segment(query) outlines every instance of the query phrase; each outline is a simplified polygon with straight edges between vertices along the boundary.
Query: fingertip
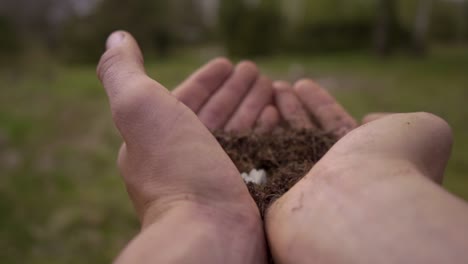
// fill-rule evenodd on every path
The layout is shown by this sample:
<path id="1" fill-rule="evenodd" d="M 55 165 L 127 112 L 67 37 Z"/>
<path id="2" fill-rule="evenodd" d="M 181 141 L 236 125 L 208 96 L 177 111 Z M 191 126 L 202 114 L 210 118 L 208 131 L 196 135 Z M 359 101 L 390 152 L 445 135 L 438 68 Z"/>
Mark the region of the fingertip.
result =
<path id="1" fill-rule="evenodd" d="M 228 59 L 224 57 L 218 57 L 214 59 L 209 63 L 209 64 L 216 68 L 220 69 L 220 71 L 229 73 L 233 71 L 234 67 L 231 61 Z"/>
<path id="2" fill-rule="evenodd" d="M 296 93 L 298 94 L 302 94 L 307 92 L 311 90 L 309 89 L 317 88 L 319 87 L 315 82 L 310 79 L 302 79 L 298 81 L 297 81 L 294 86 L 293 88 Z"/>
<path id="3" fill-rule="evenodd" d="M 120 46 L 125 40 L 125 39 L 129 33 L 125 31 L 119 30 L 118 31 L 114 31 L 114 32 L 110 34 L 106 41 L 106 50 L 112 49 L 112 48 Z"/>
<path id="4" fill-rule="evenodd" d="M 256 63 L 250 60 L 242 60 L 237 64 L 240 66 L 246 67 L 257 68 L 257 65 L 255 64 Z"/>
<path id="5" fill-rule="evenodd" d="M 254 132 L 258 134 L 263 134 L 271 132 L 279 125 L 281 119 L 279 111 L 276 107 L 272 105 L 267 105 L 264 109 L 260 115 L 255 129 Z"/>
<path id="6" fill-rule="evenodd" d="M 259 75 L 259 71 L 258 66 L 253 62 L 248 60 L 244 60 L 240 62 L 239 62 L 236 68 L 240 69 L 244 69 L 244 70 L 252 73 L 256 75 Z"/>
<path id="7" fill-rule="evenodd" d="M 117 95 L 129 89 L 128 87 L 133 87 L 135 83 L 139 82 L 148 78 L 144 69 L 143 60 L 143 56 L 137 43 L 130 33 L 123 31 L 114 31 L 109 37 L 106 42 L 107 50 L 101 57 L 97 69 L 97 75 L 111 99 Z"/>
<path id="8" fill-rule="evenodd" d="M 212 60 L 212 62 L 225 67 L 231 67 L 232 69 L 233 65 L 233 64 L 228 58 L 224 57 L 217 57 Z"/>
<path id="9" fill-rule="evenodd" d="M 284 81 L 274 81 L 273 84 L 273 89 L 277 92 L 282 92 L 290 90 L 291 86 L 288 82 Z"/>
<path id="10" fill-rule="evenodd" d="M 314 81 L 310 79 L 302 79 L 295 83 L 293 88 L 294 92 L 302 103 L 304 104 L 306 108 L 313 113 L 316 112 L 318 108 L 328 105 L 337 103 L 334 97 L 324 88 Z"/>

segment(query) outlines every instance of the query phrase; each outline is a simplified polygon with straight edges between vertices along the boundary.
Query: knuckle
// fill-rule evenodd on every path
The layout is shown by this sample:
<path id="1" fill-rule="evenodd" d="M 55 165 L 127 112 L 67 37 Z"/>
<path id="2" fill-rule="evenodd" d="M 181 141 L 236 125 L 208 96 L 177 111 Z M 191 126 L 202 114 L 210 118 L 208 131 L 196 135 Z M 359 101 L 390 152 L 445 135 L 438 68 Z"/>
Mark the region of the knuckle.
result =
<path id="1" fill-rule="evenodd" d="M 242 108 L 241 113 L 243 116 L 250 116 L 255 113 L 259 111 L 264 105 L 259 102 L 253 101 L 247 101 L 243 104 Z"/>
<path id="2" fill-rule="evenodd" d="M 135 76 L 145 76 L 144 71 L 139 65 L 143 65 L 143 58 L 140 53 L 136 55 L 129 54 L 129 52 L 120 48 L 112 48 L 114 49 L 107 50 L 101 57 L 97 67 L 97 74 L 104 86 L 121 84 L 122 82 L 126 82 L 126 80 L 131 79 L 133 80 Z M 132 61 L 131 67 L 129 67 L 129 61 Z"/>
<path id="3" fill-rule="evenodd" d="M 133 119 L 137 117 L 146 109 L 151 106 L 151 91 L 152 91 L 149 87 L 150 83 L 147 81 L 140 81 L 135 83 L 135 85 L 131 87 L 126 91 L 124 96 L 120 96 L 116 97 L 115 101 L 112 106 L 112 111 L 114 118 L 120 120 Z"/>
<path id="4" fill-rule="evenodd" d="M 268 77 L 263 75 L 259 77 L 258 82 L 262 87 L 270 88 L 271 89 L 273 81 L 272 83 L 272 80 Z"/>
<path id="5" fill-rule="evenodd" d="M 291 116 L 295 116 L 300 113 L 301 113 L 301 107 L 298 103 L 294 102 L 286 102 L 282 107 L 284 114 L 284 115 L 289 117 Z"/>
<path id="6" fill-rule="evenodd" d="M 116 162 L 117 166 L 119 170 L 122 174 L 126 174 L 126 169 L 127 152 L 127 148 L 125 143 L 123 143 L 120 148 L 118 156 Z"/>
<path id="7" fill-rule="evenodd" d="M 268 77 L 262 76 L 258 79 L 256 86 L 259 87 L 255 89 L 259 89 L 259 93 L 266 95 L 267 97 L 272 97 L 273 93 L 273 82 Z M 268 98 L 270 99 L 272 98 Z"/>
<path id="8" fill-rule="evenodd" d="M 228 125 L 226 125 L 225 130 L 227 132 L 243 132 L 250 129 L 249 124 L 244 120 L 236 120 L 228 123 Z"/>
<path id="9" fill-rule="evenodd" d="M 107 51 L 102 55 L 97 68 L 97 72 L 99 79 L 103 82 L 105 82 L 116 77 L 116 75 L 114 71 L 113 70 L 116 64 L 120 61 L 121 61 L 123 55 L 122 54 L 119 49 L 112 49 Z"/>
<path id="10" fill-rule="evenodd" d="M 241 113 L 236 120 L 236 127 L 237 127 L 244 130 L 246 129 L 250 129 L 253 125 L 255 117 L 250 114 L 246 113 Z"/>
<path id="11" fill-rule="evenodd" d="M 248 91 L 250 87 L 249 87 L 245 84 L 236 83 L 232 83 L 226 86 L 227 87 L 222 88 L 226 94 L 230 94 L 227 96 L 233 100 L 240 100 Z"/>
<path id="12" fill-rule="evenodd" d="M 211 109 L 211 110 L 204 113 L 204 114 L 201 118 L 202 121 L 209 130 L 213 131 L 219 129 L 224 122 L 223 121 L 224 117 L 220 114 L 220 111 L 218 111 L 215 109 Z"/>

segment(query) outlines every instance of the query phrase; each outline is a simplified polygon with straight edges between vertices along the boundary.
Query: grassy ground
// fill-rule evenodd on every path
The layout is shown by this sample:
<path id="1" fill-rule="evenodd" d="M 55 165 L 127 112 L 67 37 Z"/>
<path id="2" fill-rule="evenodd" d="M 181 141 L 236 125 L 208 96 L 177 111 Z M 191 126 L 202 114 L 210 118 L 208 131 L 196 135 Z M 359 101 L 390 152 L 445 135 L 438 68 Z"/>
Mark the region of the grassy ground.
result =
<path id="1" fill-rule="evenodd" d="M 121 248 L 138 230 L 138 225 L 115 167 L 115 159 L 119 145 L 119 139 L 113 128 L 105 96 L 95 77 L 94 67 L 61 67 L 41 65 L 33 70 L 34 74 L 9 71 L 0 72 L 2 91 L 0 103 L 0 258 L 2 263 L 88 263 L 109 262 Z M 315 77 L 328 87 L 356 118 L 370 111 L 427 111 L 435 113 L 448 120 L 454 129 L 455 145 L 452 158 L 447 172 L 446 187 L 456 194 L 468 200 L 468 109 L 465 104 L 468 97 L 468 49 L 439 50 L 429 59 L 416 61 L 402 55 L 383 61 L 364 55 L 345 55 L 310 57 L 277 57 L 258 61 L 265 72 L 277 78 L 293 79 L 302 76 Z M 148 64 L 150 74 L 169 87 L 173 87 L 189 73 L 206 60 L 192 57 Z"/>

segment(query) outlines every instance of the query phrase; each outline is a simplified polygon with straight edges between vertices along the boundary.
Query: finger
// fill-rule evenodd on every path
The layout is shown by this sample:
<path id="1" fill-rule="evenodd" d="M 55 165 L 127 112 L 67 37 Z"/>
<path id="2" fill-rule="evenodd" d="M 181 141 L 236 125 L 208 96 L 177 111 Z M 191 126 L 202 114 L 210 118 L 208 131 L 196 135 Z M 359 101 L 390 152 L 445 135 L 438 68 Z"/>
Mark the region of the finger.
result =
<path id="1" fill-rule="evenodd" d="M 303 80 L 296 83 L 294 89 L 297 95 L 304 105 L 316 120 L 319 126 L 326 131 L 331 132 L 337 136 L 342 137 L 353 129 L 357 127 L 357 123 L 331 95 L 327 91 L 311 80 Z"/>
<path id="2" fill-rule="evenodd" d="M 158 125 L 162 124 L 160 119 L 156 120 L 154 118 L 164 116 L 155 114 L 159 111 L 169 107 L 177 102 L 164 87 L 146 75 L 143 64 L 143 57 L 136 41 L 129 33 L 121 31 L 117 31 L 108 38 L 107 45 L 107 50 L 101 58 L 97 70 L 98 75 L 108 95 L 112 111 L 114 121 L 126 143 L 130 146 L 132 142 L 142 140 L 148 134 L 147 131 L 155 131 Z"/>
<path id="3" fill-rule="evenodd" d="M 203 105 L 210 97 L 226 80 L 232 72 L 233 67 L 230 61 L 224 58 L 218 58 L 211 61 L 193 74 L 173 91 L 173 95 L 177 98 L 194 112 L 197 113 Z"/>
<path id="4" fill-rule="evenodd" d="M 236 66 L 232 75 L 219 90 L 215 92 L 211 98 L 202 108 L 198 113 L 199 119 L 212 131 L 223 128 L 236 109 L 239 104 L 254 83 L 258 77 L 259 72 L 255 64 L 248 62 L 242 62 Z"/>
<path id="5" fill-rule="evenodd" d="M 373 113 L 366 115 L 362 120 L 362 124 L 366 124 L 372 122 L 376 120 L 387 116 L 392 114 L 394 113 Z"/>
<path id="6" fill-rule="evenodd" d="M 272 103 L 273 94 L 272 87 L 272 83 L 270 79 L 264 76 L 260 76 L 262 77 L 258 78 L 253 88 L 249 92 L 229 121 L 225 127 L 225 131 L 230 132 L 240 132 L 245 131 L 252 130 L 255 123 L 258 118 L 263 110 L 267 105 Z"/>
<path id="7" fill-rule="evenodd" d="M 259 117 L 257 121 L 256 126 L 254 130 L 254 133 L 261 134 L 263 134 L 271 132 L 279 125 L 281 119 L 280 114 L 276 108 L 276 107 L 270 105 L 266 107 L 265 107 Z"/>
<path id="8" fill-rule="evenodd" d="M 132 83 L 136 80 L 147 77 L 143 65 L 143 56 L 138 45 L 132 36 L 126 32 L 122 31 L 117 31 L 110 35 L 106 43 L 106 51 L 101 58 L 97 68 L 97 73 L 112 103 L 120 97 L 125 97 L 124 94 L 132 91 L 126 88 L 128 86 L 133 86 Z"/>
<path id="9" fill-rule="evenodd" d="M 312 122 L 302 104 L 295 94 L 290 84 L 286 82 L 278 81 L 274 82 L 273 86 L 275 94 L 275 101 L 278 108 L 279 112 L 284 120 L 293 128 L 298 129 L 312 129 L 317 128 Z"/>

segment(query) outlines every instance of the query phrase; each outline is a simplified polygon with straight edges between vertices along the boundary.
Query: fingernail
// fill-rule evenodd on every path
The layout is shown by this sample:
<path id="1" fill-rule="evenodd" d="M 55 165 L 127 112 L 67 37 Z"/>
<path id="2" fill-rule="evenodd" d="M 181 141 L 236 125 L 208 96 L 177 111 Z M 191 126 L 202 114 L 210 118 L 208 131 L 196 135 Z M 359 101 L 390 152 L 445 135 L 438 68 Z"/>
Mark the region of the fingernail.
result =
<path id="1" fill-rule="evenodd" d="M 125 37 L 125 34 L 122 32 L 113 32 L 108 38 L 106 44 L 106 48 L 109 49 L 119 46 L 123 41 Z"/>

